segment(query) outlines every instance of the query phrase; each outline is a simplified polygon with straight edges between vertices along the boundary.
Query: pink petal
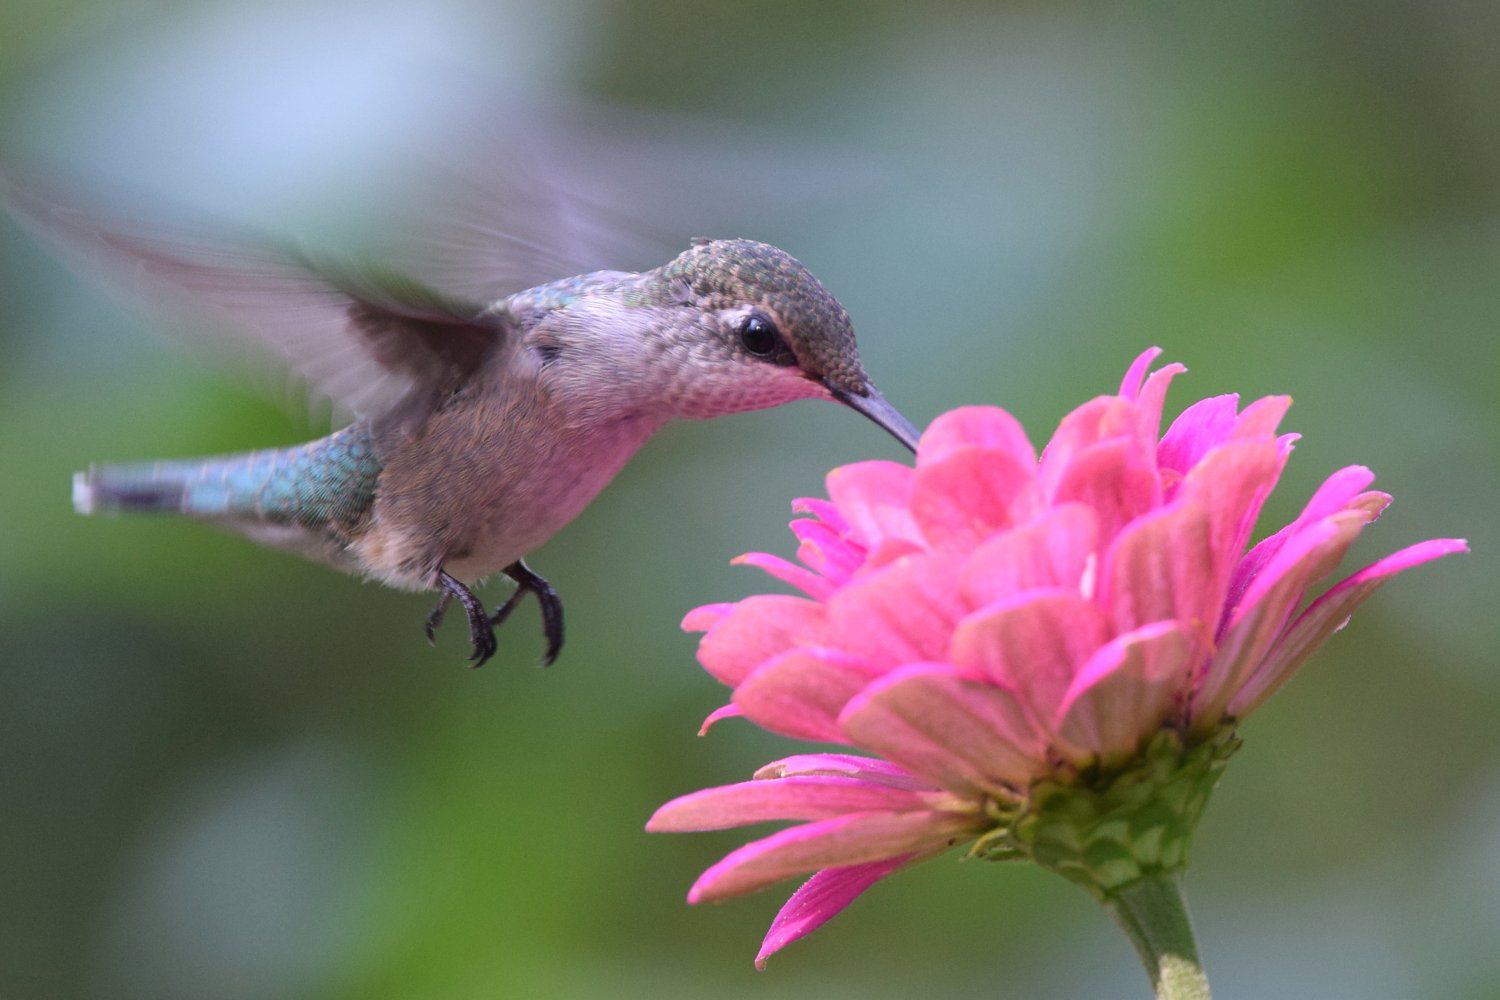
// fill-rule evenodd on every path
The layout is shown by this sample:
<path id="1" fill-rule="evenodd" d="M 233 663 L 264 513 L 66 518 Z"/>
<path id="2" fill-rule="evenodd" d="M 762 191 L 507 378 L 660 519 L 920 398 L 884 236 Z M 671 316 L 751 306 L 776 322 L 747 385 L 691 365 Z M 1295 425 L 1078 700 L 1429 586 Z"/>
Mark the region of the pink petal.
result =
<path id="1" fill-rule="evenodd" d="M 912 481 L 910 509 L 924 537 L 931 546 L 973 546 L 997 531 L 1034 514 L 1040 503 L 1034 463 L 1024 462 L 1003 450 L 968 447 L 950 451 L 947 455 L 919 466 Z"/>
<path id="2" fill-rule="evenodd" d="M 1370 565 L 1336 585 L 1306 609 L 1280 636 L 1266 657 L 1230 702 L 1229 713 L 1239 719 L 1247 715 L 1291 677 L 1314 651 L 1347 624 L 1354 610 L 1386 582 L 1402 571 L 1449 554 L 1468 551 L 1467 543 L 1460 539 L 1437 539 L 1410 546 Z"/>
<path id="3" fill-rule="evenodd" d="M 1260 662 L 1310 585 L 1333 570 L 1369 519 L 1360 511 L 1344 511 L 1308 526 L 1287 542 L 1248 589 L 1243 603 L 1235 610 L 1194 697 L 1193 713 L 1195 722 L 1204 726 L 1216 724 L 1228 703 Z"/>
<path id="4" fill-rule="evenodd" d="M 1073 590 L 1030 591 L 978 611 L 963 619 L 954 632 L 949 659 L 958 666 L 977 672 L 1021 694 L 1023 701 L 1035 710 L 1039 718 L 1050 720 L 1078 670 L 1106 639 L 1103 612 Z"/>
<path id="5" fill-rule="evenodd" d="M 878 881 L 922 857 L 913 853 L 853 866 L 826 868 L 817 872 L 795 892 L 782 907 L 770 927 L 755 960 L 756 968 L 763 969 L 770 955 L 817 929 L 848 906 L 860 895 Z"/>
<path id="6" fill-rule="evenodd" d="M 858 865 L 955 844 L 977 832 L 978 822 L 974 815 L 937 812 L 869 813 L 850 814 L 796 826 L 742 846 L 703 873 L 688 892 L 689 903 L 719 900 L 759 890 L 785 878 L 823 868 Z"/>
<path id="7" fill-rule="evenodd" d="M 1216 578 L 1228 568 L 1227 554 L 1215 551 L 1209 512 L 1199 503 L 1179 501 L 1128 524 L 1108 550 L 1101 566 L 1099 600 L 1116 632 L 1124 632 L 1152 622 L 1176 619 L 1207 632 L 1218 621 L 1221 598 L 1216 592 Z"/>
<path id="8" fill-rule="evenodd" d="M 1151 364 L 1163 351 L 1159 346 L 1152 346 L 1144 351 L 1133 361 L 1124 377 L 1118 395 L 1127 399 L 1134 399 L 1139 395 L 1142 383 Z"/>
<path id="9" fill-rule="evenodd" d="M 756 666 L 804 641 L 815 641 L 823 627 L 823 607 L 812 601 L 787 595 L 756 595 L 740 601 L 714 624 L 700 642 L 697 654 L 700 664 L 712 675 L 728 686 L 738 685 Z"/>
<path id="10" fill-rule="evenodd" d="M 913 470 L 909 467 L 888 461 L 868 461 L 839 467 L 829 473 L 825 481 L 829 495 L 848 522 L 850 535 L 869 550 L 888 537 L 920 542 L 920 535 L 907 507 Z"/>
<path id="11" fill-rule="evenodd" d="M 1146 379 L 1145 384 L 1137 398 L 1137 419 L 1138 433 L 1147 441 L 1155 443 L 1160 431 L 1161 418 L 1167 392 L 1173 379 L 1178 375 L 1187 372 L 1186 367 L 1178 363 L 1172 363 L 1153 373 Z"/>
<path id="12" fill-rule="evenodd" d="M 768 553 L 754 552 L 742 555 L 732 561 L 732 565 L 747 565 L 759 568 L 773 577 L 801 590 L 816 601 L 826 599 L 835 588 L 833 582 L 815 573 Z"/>
<path id="13" fill-rule="evenodd" d="M 1103 441 L 1136 435 L 1138 412 L 1132 401 L 1112 396 L 1101 396 L 1091 400 L 1066 415 L 1044 449 L 1040 462 L 1040 475 L 1044 496 L 1053 497 L 1058 482 L 1068 471 L 1076 454 Z"/>
<path id="14" fill-rule="evenodd" d="M 1366 491 L 1358 495 L 1349 501 L 1345 509 L 1366 511 L 1372 524 L 1377 519 L 1391 503 L 1393 499 L 1390 494 L 1379 491 Z"/>
<path id="15" fill-rule="evenodd" d="M 790 651 L 766 662 L 752 672 L 735 690 L 732 701 L 750 720 L 770 731 L 797 738 L 838 743 L 848 742 L 835 721 L 845 704 L 872 680 L 874 673 L 868 665 L 838 650 L 818 648 L 805 648 Z"/>
<path id="16" fill-rule="evenodd" d="M 840 728 L 858 745 L 880 754 L 909 771 L 968 798 L 999 794 L 1024 786 L 1043 766 L 1043 742 L 1028 720 L 1026 710 L 1010 689 L 973 679 L 946 665 L 913 665 L 891 673 L 852 698 L 839 719 Z"/>
<path id="17" fill-rule="evenodd" d="M 1227 441 L 1234 428 L 1238 402 L 1238 394 L 1226 394 L 1201 400 L 1189 406 L 1174 421 L 1162 438 L 1157 450 L 1158 463 L 1162 469 L 1170 469 L 1185 474 L 1210 448 Z"/>
<path id="18" fill-rule="evenodd" d="M 1226 600 L 1226 607 L 1231 608 L 1239 603 L 1247 586 L 1289 538 L 1307 525 L 1337 512 L 1353 502 L 1374 479 L 1374 473 L 1366 467 L 1354 465 L 1343 468 L 1329 476 L 1315 492 L 1297 519 L 1259 543 L 1239 562 L 1234 571 Z"/>
<path id="19" fill-rule="evenodd" d="M 1234 439 L 1250 439 L 1274 436 L 1278 426 L 1292 402 L 1289 395 L 1262 397 L 1246 406 L 1236 419 L 1232 435 Z"/>
<path id="20" fill-rule="evenodd" d="M 837 753 L 816 753 L 795 755 L 766 764 L 755 772 L 754 777 L 761 780 L 775 779 L 798 775 L 839 775 L 888 785 L 899 788 L 932 790 L 932 786 L 920 781 L 899 766 L 879 758 Z"/>
<path id="21" fill-rule="evenodd" d="M 739 717 L 743 715 L 743 711 L 731 703 L 714 710 L 706 717 L 701 725 L 697 735 L 702 736 L 706 735 L 714 725 L 728 718 Z"/>
<path id="22" fill-rule="evenodd" d="M 1338 470 L 1326 479 L 1315 492 L 1294 524 L 1306 524 L 1318 520 L 1342 510 L 1374 480 L 1374 473 L 1365 466 L 1353 465 Z"/>
<path id="23" fill-rule="evenodd" d="M 1018 421 L 1003 409 L 991 406 L 965 406 L 946 412 L 934 420 L 922 434 L 917 455 L 917 468 L 938 461 L 961 449 L 974 447 L 1005 452 L 1024 465 L 1035 465 L 1036 457 L 1031 442 Z"/>
<path id="24" fill-rule="evenodd" d="M 1074 454 L 1067 468 L 1056 481 L 1051 496 L 1052 503 L 1059 504 L 1075 501 L 1086 503 L 1095 510 L 1101 539 L 1112 539 L 1124 525 L 1158 505 L 1161 500 L 1161 487 L 1149 455 L 1134 438 L 1120 437 L 1082 449 Z"/>
<path id="25" fill-rule="evenodd" d="M 960 557 L 952 554 L 926 553 L 906 556 L 888 566 L 863 574 L 834 594 L 827 604 L 829 644 L 845 650 L 874 666 L 883 668 L 911 662 L 940 660 L 946 657 L 949 636 L 961 611 L 957 594 Z"/>
<path id="26" fill-rule="evenodd" d="M 1190 678 L 1189 639 L 1176 622 L 1158 622 L 1118 637 L 1100 649 L 1081 670 L 1059 708 L 1057 729 L 1062 745 L 1072 762 L 1081 766 L 1099 758 L 1107 768 L 1137 751 L 1142 739 L 1161 727 L 1188 688 Z"/>
<path id="27" fill-rule="evenodd" d="M 690 832 L 727 829 L 756 823 L 783 820 L 816 820 L 858 812 L 930 810 L 935 805 L 933 793 L 912 791 L 846 777 L 804 776 L 770 780 L 756 780 L 706 789 L 673 799 L 659 808 L 646 825 L 647 832 Z"/>
<path id="28" fill-rule="evenodd" d="M 919 554 L 925 551 L 925 545 L 905 538 L 887 537 L 877 544 L 867 557 L 863 569 L 867 571 L 879 568 L 898 561 L 905 557 Z"/>
<path id="29" fill-rule="evenodd" d="M 732 602 L 722 602 L 698 607 L 688 612 L 682 621 L 680 627 L 684 632 L 705 632 L 733 610 L 736 605 Z"/>
<path id="30" fill-rule="evenodd" d="M 792 502 L 791 506 L 794 513 L 807 513 L 826 524 L 835 532 L 844 533 L 849 531 L 850 525 L 832 501 L 816 498 L 798 498 Z"/>
<path id="31" fill-rule="evenodd" d="M 1013 596 L 1021 591 L 1043 588 L 1078 589 L 1094 555 L 1097 539 L 1096 520 L 1092 510 L 1085 504 L 1071 503 L 1050 508 L 1031 520 L 980 545 L 963 566 L 960 577 L 960 589 L 969 606 L 977 608 Z"/>
<path id="32" fill-rule="evenodd" d="M 1223 577 L 1216 580 L 1216 600 L 1222 600 L 1235 562 L 1244 550 L 1265 501 L 1273 490 L 1284 466 L 1286 456 L 1273 442 L 1262 440 L 1235 441 L 1213 448 L 1189 471 L 1177 494 L 1180 499 L 1198 503 L 1211 515 L 1212 542 L 1216 565 L 1222 563 Z"/>
<path id="33" fill-rule="evenodd" d="M 817 520 L 800 519 L 790 522 L 789 527 L 800 542 L 798 557 L 805 564 L 831 580 L 844 583 L 865 563 L 867 554 L 864 547 L 840 535 L 827 524 Z"/>

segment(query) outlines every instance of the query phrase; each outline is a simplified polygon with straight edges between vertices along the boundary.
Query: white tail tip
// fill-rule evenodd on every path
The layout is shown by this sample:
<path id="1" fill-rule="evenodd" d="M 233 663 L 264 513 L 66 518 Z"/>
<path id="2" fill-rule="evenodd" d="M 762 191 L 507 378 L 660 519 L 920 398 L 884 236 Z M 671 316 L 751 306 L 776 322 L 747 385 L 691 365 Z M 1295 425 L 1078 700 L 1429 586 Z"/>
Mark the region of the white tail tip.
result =
<path id="1" fill-rule="evenodd" d="M 72 486 L 72 500 L 76 513 L 88 515 L 95 513 L 95 500 L 93 487 L 88 472 L 78 472 L 73 475 Z"/>

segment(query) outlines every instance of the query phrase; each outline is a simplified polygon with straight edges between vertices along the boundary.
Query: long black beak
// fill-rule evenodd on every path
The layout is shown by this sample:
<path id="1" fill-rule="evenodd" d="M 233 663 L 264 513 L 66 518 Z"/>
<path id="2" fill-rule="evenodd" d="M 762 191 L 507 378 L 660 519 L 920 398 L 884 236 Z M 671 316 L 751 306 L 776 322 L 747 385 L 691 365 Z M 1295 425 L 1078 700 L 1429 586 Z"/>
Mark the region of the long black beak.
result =
<path id="1" fill-rule="evenodd" d="M 865 416 L 889 433 L 915 454 L 920 433 L 873 385 L 866 385 L 861 395 L 824 383 L 834 398 Z"/>

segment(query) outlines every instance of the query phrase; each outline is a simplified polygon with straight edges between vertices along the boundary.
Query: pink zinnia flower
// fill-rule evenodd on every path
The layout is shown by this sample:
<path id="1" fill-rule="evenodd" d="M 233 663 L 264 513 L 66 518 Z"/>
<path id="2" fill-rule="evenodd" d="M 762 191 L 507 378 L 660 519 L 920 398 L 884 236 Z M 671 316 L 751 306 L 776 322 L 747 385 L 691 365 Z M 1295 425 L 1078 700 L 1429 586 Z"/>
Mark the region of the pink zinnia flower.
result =
<path id="1" fill-rule="evenodd" d="M 997 407 L 966 407 L 943 414 L 922 435 L 914 468 L 891 462 L 859 462 L 830 472 L 827 498 L 795 501 L 799 566 L 763 552 L 741 557 L 806 595 L 769 594 L 697 608 L 683 625 L 705 633 L 697 653 L 704 669 L 733 689 L 731 701 L 704 724 L 739 715 L 775 733 L 865 751 L 800 753 L 764 766 L 750 781 L 683 795 L 658 809 L 648 830 L 708 831 L 778 819 L 802 822 L 737 849 L 703 873 L 688 893 L 691 902 L 723 899 L 815 871 L 775 918 L 757 961 L 818 927 L 891 872 L 966 842 L 987 857 L 1027 857 L 1078 881 L 1104 899 L 1143 877 L 1180 872 L 1194 825 L 1226 757 L 1238 745 L 1232 727 L 1289 679 L 1374 591 L 1401 570 L 1465 548 L 1461 540 L 1424 541 L 1376 562 L 1306 601 L 1391 497 L 1369 489 L 1373 473 L 1354 465 L 1330 475 L 1296 519 L 1247 549 L 1258 513 L 1282 471 L 1297 435 L 1276 433 L 1290 399 L 1269 396 L 1240 409 L 1234 394 L 1195 402 L 1159 435 L 1164 396 L 1180 364 L 1146 372 L 1160 350 L 1151 349 L 1130 366 L 1118 394 L 1094 398 L 1066 416 L 1039 458 L 1017 420 Z"/>

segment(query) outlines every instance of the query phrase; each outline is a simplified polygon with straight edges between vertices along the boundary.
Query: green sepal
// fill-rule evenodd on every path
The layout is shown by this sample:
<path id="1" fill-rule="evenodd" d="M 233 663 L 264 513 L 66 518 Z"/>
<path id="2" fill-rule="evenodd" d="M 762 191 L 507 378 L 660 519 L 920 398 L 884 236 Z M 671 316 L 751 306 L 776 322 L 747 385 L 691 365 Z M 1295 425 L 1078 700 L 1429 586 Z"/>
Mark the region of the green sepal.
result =
<path id="1" fill-rule="evenodd" d="M 1043 779 L 1033 783 L 1023 805 L 975 843 L 970 855 L 995 860 L 1029 859 L 1081 885 L 1102 900 L 1143 877 L 1175 874 L 1186 867 L 1192 835 L 1221 773 L 1241 742 L 1228 725 L 1187 746 L 1177 730 L 1161 730 L 1126 767 L 1107 771 L 1088 768 L 1067 780 Z"/>

